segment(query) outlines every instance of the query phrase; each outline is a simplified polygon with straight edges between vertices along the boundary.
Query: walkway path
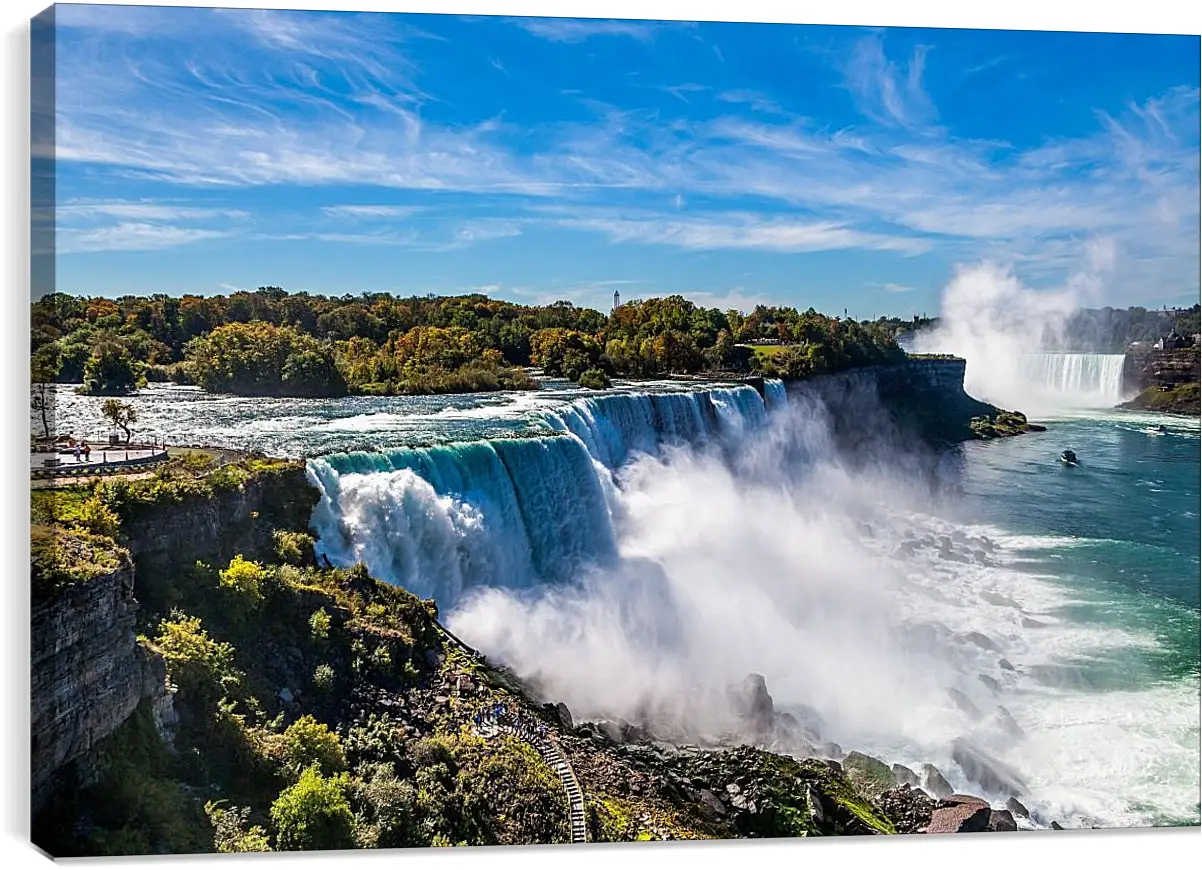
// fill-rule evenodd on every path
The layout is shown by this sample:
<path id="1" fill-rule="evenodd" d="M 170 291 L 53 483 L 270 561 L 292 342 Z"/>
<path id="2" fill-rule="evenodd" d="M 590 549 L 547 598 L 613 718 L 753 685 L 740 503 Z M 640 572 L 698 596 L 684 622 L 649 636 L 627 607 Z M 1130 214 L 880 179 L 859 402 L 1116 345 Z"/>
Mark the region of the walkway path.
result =
<path id="1" fill-rule="evenodd" d="M 559 777 L 568 797 L 571 843 L 587 843 L 587 829 L 582 789 L 571 766 L 554 737 L 532 736 L 509 724 L 499 724 L 494 720 L 489 719 L 476 726 L 477 733 L 487 738 L 492 738 L 503 732 L 509 733 L 531 744 Z"/>

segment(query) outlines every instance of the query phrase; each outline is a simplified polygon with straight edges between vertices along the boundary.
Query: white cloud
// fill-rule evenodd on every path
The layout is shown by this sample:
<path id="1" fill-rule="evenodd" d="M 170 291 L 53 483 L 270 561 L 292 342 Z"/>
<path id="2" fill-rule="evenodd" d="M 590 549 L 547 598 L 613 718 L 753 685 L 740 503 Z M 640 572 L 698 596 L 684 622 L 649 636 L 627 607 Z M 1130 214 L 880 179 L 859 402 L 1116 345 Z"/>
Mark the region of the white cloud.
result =
<path id="1" fill-rule="evenodd" d="M 357 205 L 340 205 L 323 207 L 322 212 L 331 217 L 342 217 L 365 220 L 408 217 L 421 211 L 421 207 L 411 206 Z"/>
<path id="2" fill-rule="evenodd" d="M 729 90 L 718 94 L 717 99 L 721 101 L 737 104 L 744 104 L 757 111 L 772 114 L 782 115 L 787 114 L 776 101 L 767 95 L 756 91 L 748 90 Z"/>
<path id="3" fill-rule="evenodd" d="M 895 251 L 909 256 L 930 250 L 931 244 L 922 239 L 888 236 L 864 232 L 831 222 L 804 222 L 779 218 L 766 218 L 746 213 L 727 213 L 686 219 L 651 215 L 632 217 L 615 214 L 562 218 L 555 221 L 558 226 L 602 233 L 615 242 L 664 245 L 692 250 L 760 250 L 781 253 L 798 253 L 831 250 L 865 249 Z"/>
<path id="4" fill-rule="evenodd" d="M 378 34 L 357 15 L 338 19 L 269 12 L 247 18 L 240 9 L 192 16 L 144 19 L 166 38 L 165 21 L 177 21 L 170 54 L 147 51 L 133 25 L 143 19 L 88 19 L 88 40 L 61 73 L 57 154 L 61 162 L 91 163 L 94 173 L 166 184 L 230 189 L 274 185 L 343 185 L 471 194 L 489 201 L 492 226 L 461 217 L 415 243 L 449 247 L 518 234 L 536 199 L 568 208 L 554 220 L 629 243 L 650 242 L 688 249 L 784 251 L 874 249 L 914 255 L 937 247 L 949 257 L 974 259 L 987 255 L 1019 263 L 1027 274 L 1062 271 L 1091 236 L 1114 240 L 1115 279 L 1150 287 L 1198 287 L 1198 89 L 1177 88 L 1116 113 L 1098 113 L 1095 133 L 1028 146 L 959 139 L 934 125 L 939 114 L 923 84 L 928 52 L 920 45 L 899 61 L 887 58 L 878 36 L 856 43 L 843 67 L 844 83 L 858 100 L 866 121 L 836 130 L 788 113 L 769 95 L 746 89 L 717 90 L 717 104 L 729 107 L 727 116 L 697 120 L 683 103 L 656 112 L 581 102 L 597 112 L 592 122 L 546 123 L 532 153 L 528 134 L 491 117 L 448 126 L 423 109 L 433 98 L 417 87 L 401 29 Z M 71 205 L 61 214 L 80 221 L 107 217 L 146 227 L 238 220 L 237 211 L 159 201 Z M 604 35 L 650 41 L 658 25 L 647 22 L 522 18 L 514 23 L 546 39 L 569 43 Z M 388 221 L 411 216 L 410 207 L 351 204 L 324 209 L 325 218 Z M 180 20 L 214 37 L 199 45 L 181 38 Z M 704 80 L 683 86 L 658 85 L 683 96 L 707 85 Z M 667 215 L 646 211 L 647 202 L 662 203 Z"/>
<path id="5" fill-rule="evenodd" d="M 935 107 L 923 87 L 922 81 L 928 47 L 920 45 L 916 46 L 904 70 L 886 57 L 881 39 L 877 36 L 871 36 L 859 41 L 844 69 L 846 85 L 859 100 L 862 110 L 876 120 L 900 125 L 909 128 L 922 126 L 937 117 Z"/>
<path id="6" fill-rule="evenodd" d="M 67 229 L 58 231 L 55 236 L 56 254 L 70 254 L 90 252 L 141 251 L 159 250 L 222 237 L 228 234 L 222 231 L 138 222 L 123 222 L 115 225 L 90 229 Z"/>
<path id="7" fill-rule="evenodd" d="M 517 24 L 530 33 L 553 42 L 574 43 L 581 42 L 595 36 L 625 36 L 641 41 L 650 41 L 654 38 L 655 26 L 651 24 L 638 22 L 594 19 L 546 18 L 517 19 Z"/>

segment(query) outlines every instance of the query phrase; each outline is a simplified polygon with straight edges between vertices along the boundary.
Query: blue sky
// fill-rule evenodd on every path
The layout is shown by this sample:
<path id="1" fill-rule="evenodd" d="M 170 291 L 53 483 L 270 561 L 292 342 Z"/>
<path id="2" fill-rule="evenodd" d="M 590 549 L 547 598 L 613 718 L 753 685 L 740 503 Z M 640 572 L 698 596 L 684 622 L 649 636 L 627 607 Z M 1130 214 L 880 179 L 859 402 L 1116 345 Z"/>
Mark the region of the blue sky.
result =
<path id="1" fill-rule="evenodd" d="M 1090 304 L 1193 304 L 1199 296 L 1199 37 L 339 13 L 228 9 L 59 5 L 57 41 L 57 287 L 85 294 L 217 292 L 269 284 L 331 295 L 377 289 L 402 294 L 477 291 L 532 304 L 564 299 L 606 310 L 616 289 L 626 298 L 683 293 L 702 304 L 746 308 L 762 301 L 863 317 L 938 311 L 940 292 L 956 266 L 991 259 L 1008 264 L 1031 286 L 1061 286 L 1085 269 L 1102 275 Z"/>

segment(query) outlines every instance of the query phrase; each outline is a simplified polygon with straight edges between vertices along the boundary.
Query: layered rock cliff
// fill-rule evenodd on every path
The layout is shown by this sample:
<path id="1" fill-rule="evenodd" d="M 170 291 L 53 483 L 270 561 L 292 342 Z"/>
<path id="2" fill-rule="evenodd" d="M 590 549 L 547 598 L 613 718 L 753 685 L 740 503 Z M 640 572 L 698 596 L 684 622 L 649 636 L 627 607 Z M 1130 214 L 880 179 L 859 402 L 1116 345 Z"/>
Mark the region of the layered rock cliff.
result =
<path id="1" fill-rule="evenodd" d="M 825 408 L 840 446 L 852 453 L 912 453 L 920 446 L 939 449 L 959 442 L 1019 433 L 1032 429 L 1021 414 L 1006 411 L 968 396 L 964 389 L 965 359 L 949 357 L 912 357 L 903 363 L 855 369 L 801 381 L 785 382 L 790 398 L 803 402 L 817 400 Z"/>
<path id="2" fill-rule="evenodd" d="M 133 566 L 124 552 L 118 569 L 85 582 L 68 585 L 33 605 L 31 624 L 31 677 L 32 789 L 35 812 L 55 786 L 56 774 L 68 764 L 85 760 L 93 747 L 125 721 L 143 698 L 163 696 L 165 670 L 162 660 L 139 645 L 135 638 L 136 608 Z"/>
<path id="3" fill-rule="evenodd" d="M 200 559 L 222 564 L 240 552 L 251 558 L 271 550 L 273 529 L 304 529 L 317 494 L 307 483 L 300 463 L 275 463 L 264 469 L 183 495 L 169 487 L 143 490 L 142 497 L 123 504 L 121 544 L 76 530 L 59 531 L 58 537 L 34 546 L 49 553 L 54 564 L 42 564 L 35 554 L 33 573 L 31 708 L 32 724 L 31 773 L 35 813 L 66 773 L 88 775 L 91 748 L 125 722 L 143 699 L 150 699 L 158 725 L 168 726 L 174 718 L 162 659 L 136 642 L 140 605 L 159 612 L 172 606 L 182 571 Z M 93 548 L 75 553 L 64 552 L 81 541 Z M 60 563 L 77 562 L 73 577 Z"/>
<path id="4" fill-rule="evenodd" d="M 1142 392 L 1152 387 L 1171 389 L 1189 383 L 1198 383 L 1200 374 L 1200 348 L 1196 347 L 1165 350 L 1159 350 L 1152 347 L 1132 346 L 1126 353 L 1123 376 L 1124 392 L 1129 394 Z"/>

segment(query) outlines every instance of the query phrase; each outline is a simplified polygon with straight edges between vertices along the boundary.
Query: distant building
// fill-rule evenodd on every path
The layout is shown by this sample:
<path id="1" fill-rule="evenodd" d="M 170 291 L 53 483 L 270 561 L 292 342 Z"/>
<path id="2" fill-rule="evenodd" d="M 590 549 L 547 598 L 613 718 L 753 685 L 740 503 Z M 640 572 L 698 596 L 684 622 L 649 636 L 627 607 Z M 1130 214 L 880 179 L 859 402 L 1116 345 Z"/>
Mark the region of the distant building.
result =
<path id="1" fill-rule="evenodd" d="M 616 309 L 620 304 L 620 297 L 619 292 L 615 290 L 613 298 L 613 308 Z"/>
<path id="2" fill-rule="evenodd" d="M 1155 349 L 1162 350 L 1167 350 L 1187 348 L 1196 345 L 1198 341 L 1197 335 L 1192 337 L 1178 334 L 1174 331 L 1160 338 L 1154 345 Z"/>

